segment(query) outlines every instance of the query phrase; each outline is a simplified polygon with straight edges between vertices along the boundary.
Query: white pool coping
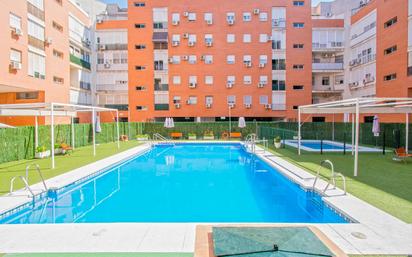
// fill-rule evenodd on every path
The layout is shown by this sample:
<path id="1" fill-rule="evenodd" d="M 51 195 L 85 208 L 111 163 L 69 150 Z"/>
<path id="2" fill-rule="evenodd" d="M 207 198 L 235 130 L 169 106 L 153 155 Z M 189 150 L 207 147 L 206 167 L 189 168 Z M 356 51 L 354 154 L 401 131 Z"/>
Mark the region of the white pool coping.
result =
<path id="1" fill-rule="evenodd" d="M 45 252 L 194 252 L 196 225 L 205 223 L 74 223 L 69 224 L 24 224 L 14 225 L 6 224 L 0 225 L 0 252 L 4 253 Z M 340 212 L 345 214 L 360 223 L 340 224 L 309 224 L 317 227 L 347 254 L 412 254 L 412 226 L 349 194 L 344 195 L 341 189 L 331 189 L 326 192 L 324 200 Z M 51 187 L 60 188 L 115 164 L 131 158 L 150 149 L 149 144 L 144 144 L 48 180 L 45 182 Z M 305 188 L 312 188 L 314 176 L 306 171 L 262 149 L 257 146 L 257 155 L 290 179 Z M 0 197 L 0 213 L 20 205 L 31 200 L 27 196 L 27 192 L 20 191 L 14 196 Z M 321 179 L 316 186 L 316 190 L 321 191 L 327 183 Z M 351 234 L 355 232 L 364 235 L 367 239 L 359 239 Z M 218 143 L 215 141 L 184 141 L 191 143 Z M 41 190 L 41 183 L 33 186 L 37 191 Z M 219 143 L 237 143 L 233 141 L 219 141 Z"/>
<path id="2" fill-rule="evenodd" d="M 382 152 L 382 149 L 363 146 L 359 146 L 359 152 Z M 284 143 L 289 146 L 296 148 L 298 148 L 298 144 L 297 140 L 285 140 Z M 343 148 L 344 144 L 340 142 L 328 140 L 323 140 L 323 142 L 332 145 L 338 146 Z M 320 149 L 317 149 L 305 146 L 301 144 L 301 150 L 307 151 L 310 152 L 320 152 Z M 343 152 L 343 149 L 324 149 L 321 151 L 326 152 Z M 301 142 L 302 143 L 306 142 L 311 143 L 316 143 L 321 141 L 319 140 L 312 140 L 302 139 Z M 347 153 L 351 153 L 352 149 L 351 148 L 351 144 L 346 144 L 346 151 Z"/>

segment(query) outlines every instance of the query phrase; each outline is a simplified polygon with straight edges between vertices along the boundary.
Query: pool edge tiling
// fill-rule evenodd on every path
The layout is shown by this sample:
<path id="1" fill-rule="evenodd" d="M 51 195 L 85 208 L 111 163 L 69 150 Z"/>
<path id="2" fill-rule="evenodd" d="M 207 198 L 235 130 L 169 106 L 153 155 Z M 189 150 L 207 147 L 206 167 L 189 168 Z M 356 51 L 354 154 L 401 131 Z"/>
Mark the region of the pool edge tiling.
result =
<path id="1" fill-rule="evenodd" d="M 0 252 L 11 253 L 34 252 L 175 252 L 193 252 L 195 232 L 197 223 L 97 223 L 85 224 L 46 224 L 0 225 L 0 242 Z M 338 189 L 329 192 L 329 196 L 325 196 L 323 200 L 344 214 L 348 214 L 359 223 L 343 224 L 310 224 L 320 230 L 332 241 L 347 254 L 401 254 L 406 255 L 412 253 L 412 226 L 403 222 L 375 207 L 349 194 L 342 196 Z M 304 187 L 309 187 L 311 174 L 284 160 L 261 149 L 257 155 L 264 159 L 268 164 L 276 166 L 278 170 Z M 46 183 L 53 182 L 55 186 L 62 186 L 80 177 L 78 171 L 73 174 L 49 180 Z M 137 147 L 122 154 L 122 158 L 131 157 L 150 146 L 147 145 Z M 7 199 L 8 207 L 20 205 L 22 201 L 22 195 Z M 101 161 L 107 166 L 116 162 L 116 158 L 112 156 Z M 0 208 L 4 210 L 2 203 L 3 197 L 0 197 Z M 282 226 L 282 223 L 274 223 L 273 226 Z M 261 223 L 268 226 L 272 223 Z M 90 172 L 86 168 L 82 172 Z M 318 184 L 320 188 L 324 182 Z"/>

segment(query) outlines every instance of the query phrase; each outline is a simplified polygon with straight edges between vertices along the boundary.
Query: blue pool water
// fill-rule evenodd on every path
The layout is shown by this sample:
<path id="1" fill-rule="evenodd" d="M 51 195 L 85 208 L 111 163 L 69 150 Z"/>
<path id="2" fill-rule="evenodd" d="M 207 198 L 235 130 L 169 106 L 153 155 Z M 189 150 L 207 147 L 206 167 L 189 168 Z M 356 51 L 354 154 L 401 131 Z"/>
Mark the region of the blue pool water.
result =
<path id="1" fill-rule="evenodd" d="M 0 223 L 58 223 L 129 222 L 295 222 L 328 223 L 344 223 L 348 222 L 323 203 L 320 197 L 312 192 L 306 192 L 257 157 L 246 152 L 240 144 L 178 144 L 174 146 L 156 146 L 150 151 L 125 163 L 80 183 L 73 184 L 53 194 L 49 198 L 31 205 L 16 213 L 3 218 Z"/>
<path id="2" fill-rule="evenodd" d="M 322 148 L 325 150 L 343 150 L 344 148 L 344 146 L 342 145 L 332 144 L 328 142 L 323 142 L 323 144 Z M 313 149 L 320 150 L 321 148 L 321 142 L 319 141 L 313 142 L 309 141 L 309 142 L 302 141 L 301 144 L 302 146 L 307 147 Z M 346 148 L 347 150 L 351 150 L 351 146 L 347 144 Z"/>

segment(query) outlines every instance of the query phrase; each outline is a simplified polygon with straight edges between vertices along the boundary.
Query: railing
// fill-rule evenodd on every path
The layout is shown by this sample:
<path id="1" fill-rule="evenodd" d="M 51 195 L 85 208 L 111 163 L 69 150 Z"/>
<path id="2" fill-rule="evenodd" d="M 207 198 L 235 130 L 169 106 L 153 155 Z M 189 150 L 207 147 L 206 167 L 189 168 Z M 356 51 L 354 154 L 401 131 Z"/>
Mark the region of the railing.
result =
<path id="1" fill-rule="evenodd" d="M 349 64 L 350 67 L 354 67 L 371 62 L 375 61 L 376 59 L 376 54 L 369 54 L 357 58 L 350 61 Z"/>
<path id="2" fill-rule="evenodd" d="M 128 85 L 126 84 L 97 84 L 96 86 L 96 90 L 99 91 L 127 91 L 128 89 Z"/>
<path id="3" fill-rule="evenodd" d="M 34 37 L 30 35 L 28 35 L 28 43 L 29 45 L 44 51 L 45 49 L 45 43 L 44 41 Z"/>
<path id="4" fill-rule="evenodd" d="M 40 169 L 40 166 L 37 164 L 30 164 L 26 166 L 26 175 L 25 179 L 28 184 L 29 178 L 29 171 L 32 165 L 34 165 L 36 169 L 37 173 L 38 171 L 39 177 L 40 177 L 44 187 L 45 191 L 49 190 L 48 189 L 46 184 L 42 173 Z M 30 186 L 26 185 L 26 189 L 29 189 L 29 187 Z"/>
<path id="5" fill-rule="evenodd" d="M 29 2 L 27 2 L 27 12 L 34 16 L 43 21 L 45 20 L 45 15 L 44 11 L 35 6 Z"/>
<path id="6" fill-rule="evenodd" d="M 126 44 L 97 44 L 97 49 L 100 50 L 128 50 L 128 45 Z"/>
<path id="7" fill-rule="evenodd" d="M 324 164 L 328 164 L 329 165 L 331 170 L 331 174 L 329 178 L 326 186 L 323 190 L 322 193 L 325 193 L 331 184 L 333 185 L 333 189 L 337 188 L 336 187 L 336 180 L 339 176 L 342 179 L 343 183 L 344 196 L 347 193 L 346 188 L 346 180 L 344 176 L 341 173 L 337 172 L 334 171 L 334 167 L 333 163 L 329 160 L 325 160 L 321 162 L 320 166 L 317 171 L 316 175 L 312 188 L 314 191 L 317 182 L 320 176 L 320 172 L 323 167 Z"/>
<path id="8" fill-rule="evenodd" d="M 369 3 L 373 1 L 374 0 L 360 0 L 359 5 L 359 6 L 351 10 L 351 15 L 355 15 L 358 12 L 364 7 L 368 5 Z"/>
<path id="9" fill-rule="evenodd" d="M 343 70 L 343 63 L 312 63 L 312 69 L 315 70 Z"/>
<path id="10" fill-rule="evenodd" d="M 285 28 L 286 26 L 286 19 L 284 18 L 279 18 L 277 19 L 272 19 L 272 28 Z"/>
<path id="11" fill-rule="evenodd" d="M 12 178 L 10 182 L 10 189 L 9 193 L 12 194 L 14 190 L 14 183 L 16 179 L 16 178 L 20 178 L 24 184 L 26 188 L 30 193 L 33 198 L 35 197 L 35 195 L 31 188 L 30 187 L 26 179 L 22 176 L 16 176 Z"/>
<path id="12" fill-rule="evenodd" d="M 163 144 L 168 144 L 175 145 L 175 143 L 171 140 L 165 137 L 158 133 L 154 133 L 152 138 L 153 144 L 155 144 L 161 142 Z"/>
<path id="13" fill-rule="evenodd" d="M 313 42 L 312 44 L 312 48 L 316 50 L 317 49 L 327 49 L 334 50 L 336 48 L 340 49 L 343 48 L 343 42 L 331 42 L 325 43 Z"/>
<path id="14" fill-rule="evenodd" d="M 81 59 L 81 58 L 78 57 L 72 54 L 70 54 L 70 62 L 71 62 L 78 65 L 82 67 L 90 70 L 91 68 L 91 66 L 89 62 Z"/>

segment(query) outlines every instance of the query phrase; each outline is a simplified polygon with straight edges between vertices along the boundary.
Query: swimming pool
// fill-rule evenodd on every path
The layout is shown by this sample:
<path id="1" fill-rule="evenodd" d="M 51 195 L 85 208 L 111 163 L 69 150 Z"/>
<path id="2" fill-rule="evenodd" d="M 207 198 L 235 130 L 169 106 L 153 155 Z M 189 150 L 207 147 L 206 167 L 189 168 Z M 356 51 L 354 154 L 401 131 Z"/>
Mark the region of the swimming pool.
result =
<path id="1" fill-rule="evenodd" d="M 347 143 L 345 147 L 343 143 L 334 141 L 327 140 L 323 140 L 323 142 L 322 151 L 327 152 L 343 152 L 344 148 L 345 148 L 347 152 L 352 151 L 352 145 Z M 301 140 L 301 149 L 306 151 L 315 152 L 320 152 L 321 148 L 321 141 L 319 140 Z M 359 146 L 359 152 L 382 152 L 382 149 L 367 147 L 363 146 Z M 285 140 L 285 144 L 289 146 L 291 146 L 295 148 L 298 148 L 298 140 Z"/>
<path id="2" fill-rule="evenodd" d="M 320 196 L 315 193 L 303 190 L 300 186 L 292 182 L 266 163 L 254 155 L 246 152 L 241 144 L 217 144 L 209 143 L 195 144 L 184 143 L 173 145 L 155 146 L 152 150 L 85 180 L 73 184 L 54 192 L 48 192 L 50 196 L 9 214 L 3 214 L 0 223 L 52 223 L 143 222 L 282 222 L 327 223 L 344 223 L 349 222 L 323 202 Z"/>

